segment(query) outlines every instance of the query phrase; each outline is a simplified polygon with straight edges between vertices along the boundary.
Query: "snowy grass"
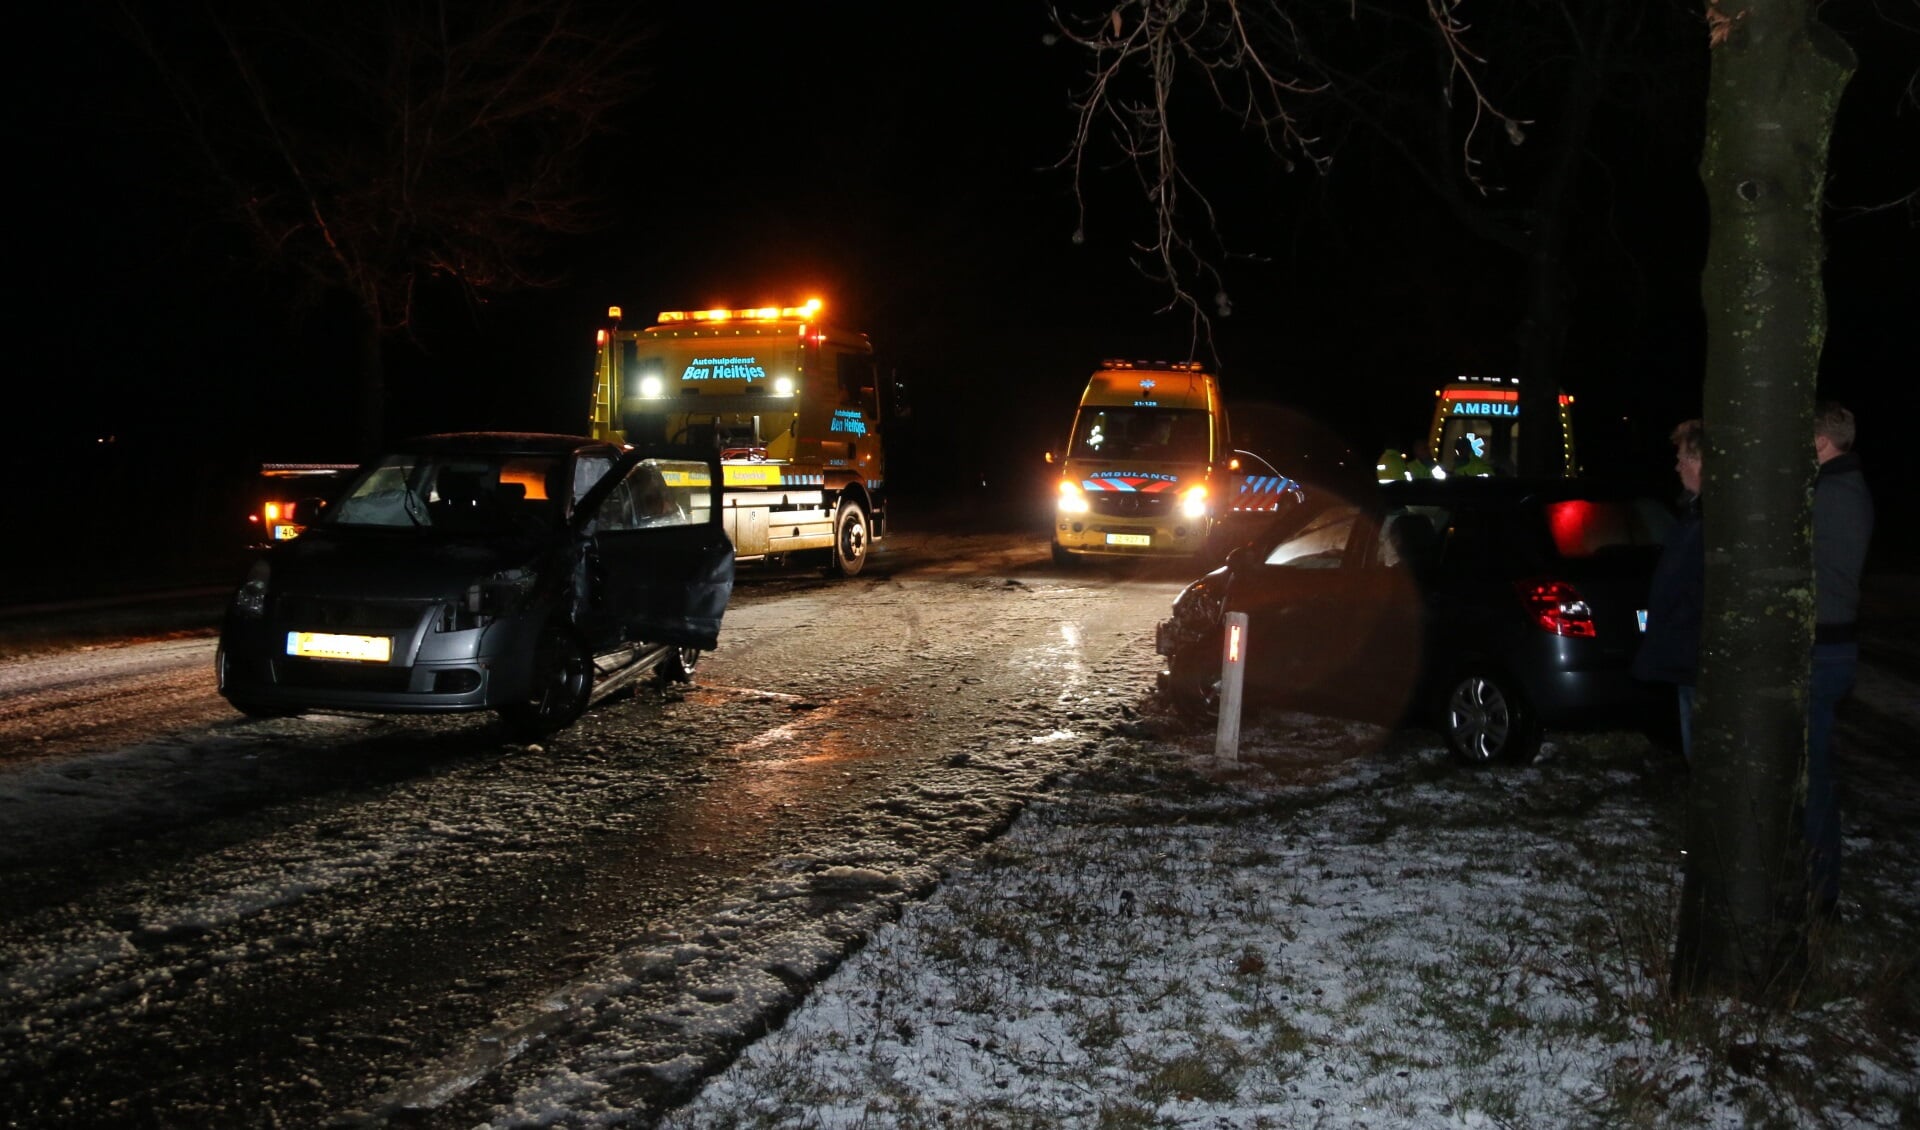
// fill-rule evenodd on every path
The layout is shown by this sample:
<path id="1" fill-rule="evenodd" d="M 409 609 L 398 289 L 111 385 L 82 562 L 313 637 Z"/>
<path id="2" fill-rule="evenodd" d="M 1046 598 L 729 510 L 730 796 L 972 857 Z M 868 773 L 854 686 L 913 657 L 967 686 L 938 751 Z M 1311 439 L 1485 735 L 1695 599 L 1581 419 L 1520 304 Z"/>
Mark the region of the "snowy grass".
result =
<path id="1" fill-rule="evenodd" d="M 1795 988 L 1783 1013 L 1672 1000 L 1665 991 L 1670 933 L 1678 896 L 1682 778 L 1672 760 L 1634 736 L 1610 735 L 1553 746 L 1537 766 L 1509 773 L 1461 772 L 1432 746 L 1361 727 L 1290 714 L 1252 729 L 1241 767 L 1206 766 L 1199 737 L 1110 741 L 1101 771 L 1055 799 L 1037 803 L 926 902 L 912 906 L 664 1126 L 737 1127 L 1907 1126 L 1920 1124 L 1920 1001 L 1916 996 L 1915 830 L 1850 845 L 1847 920 L 1817 935 L 1819 973 Z"/>

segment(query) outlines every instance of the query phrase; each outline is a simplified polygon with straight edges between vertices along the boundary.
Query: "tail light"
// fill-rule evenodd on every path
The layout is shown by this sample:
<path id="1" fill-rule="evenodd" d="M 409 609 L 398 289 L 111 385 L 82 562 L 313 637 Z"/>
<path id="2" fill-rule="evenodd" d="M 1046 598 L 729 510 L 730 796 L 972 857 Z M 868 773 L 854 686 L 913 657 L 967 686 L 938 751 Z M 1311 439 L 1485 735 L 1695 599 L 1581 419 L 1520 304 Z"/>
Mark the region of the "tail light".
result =
<path id="1" fill-rule="evenodd" d="M 1533 623 L 1542 630 L 1559 636 L 1591 638 L 1597 635 L 1591 609 L 1573 585 L 1562 581 L 1532 580 L 1517 583 L 1516 588 L 1519 597 Z"/>

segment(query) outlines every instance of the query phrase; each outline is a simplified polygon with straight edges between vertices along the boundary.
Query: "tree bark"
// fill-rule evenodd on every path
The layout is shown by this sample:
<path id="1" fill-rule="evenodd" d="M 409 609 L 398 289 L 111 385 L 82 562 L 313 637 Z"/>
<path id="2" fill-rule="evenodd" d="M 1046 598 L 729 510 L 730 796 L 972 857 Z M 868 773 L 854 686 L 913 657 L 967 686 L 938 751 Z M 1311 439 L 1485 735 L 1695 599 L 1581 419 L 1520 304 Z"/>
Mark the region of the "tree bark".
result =
<path id="1" fill-rule="evenodd" d="M 1814 611 L 1811 557 L 1812 415 L 1819 358 L 1826 330 L 1820 210 L 1833 120 L 1854 63 L 1845 43 L 1817 23 L 1807 0 L 1740 0 L 1740 8 L 1706 5 L 1714 39 L 1701 173 L 1712 220 L 1702 286 L 1707 328 L 1704 416 L 1707 444 L 1704 472 L 1706 601 L 1684 885 L 1673 967 L 1674 990 L 1763 999 L 1804 961 L 1806 884 L 1799 824 L 1805 767 L 1806 701 Z"/>
<path id="2" fill-rule="evenodd" d="M 1530 213 L 1526 252 L 1527 312 L 1518 330 L 1520 418 L 1519 474 L 1529 477 L 1558 477 L 1572 473 L 1558 420 L 1563 351 L 1571 318 L 1573 280 L 1565 264 L 1569 227 L 1577 207 L 1577 179 L 1582 161 L 1587 159 L 1596 103 L 1600 95 L 1601 73 L 1610 63 L 1617 9 L 1611 2 L 1601 5 L 1583 38 L 1583 48 L 1567 72 L 1560 112 L 1550 135 L 1552 148 Z"/>
<path id="3" fill-rule="evenodd" d="M 359 459 L 366 460 L 376 457 L 385 444 L 387 390 L 385 379 L 385 338 L 378 309 L 363 309 L 358 312 L 357 319 L 361 353 L 358 377 L 355 430 Z"/>

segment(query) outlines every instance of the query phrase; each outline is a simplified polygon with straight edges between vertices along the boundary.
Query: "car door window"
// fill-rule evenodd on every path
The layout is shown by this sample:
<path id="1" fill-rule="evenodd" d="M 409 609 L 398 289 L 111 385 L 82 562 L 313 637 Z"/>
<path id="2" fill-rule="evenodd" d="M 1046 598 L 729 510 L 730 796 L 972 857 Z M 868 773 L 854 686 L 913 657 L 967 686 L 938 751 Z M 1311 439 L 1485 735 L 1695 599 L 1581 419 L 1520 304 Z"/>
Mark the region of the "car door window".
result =
<path id="1" fill-rule="evenodd" d="M 606 532 L 706 524 L 711 520 L 711 474 L 705 463 L 663 459 L 645 459 L 636 463 L 602 500 L 595 513 L 592 526 L 596 532 Z"/>
<path id="2" fill-rule="evenodd" d="M 1291 568 L 1338 568 L 1342 563 L 1358 517 L 1357 507 L 1332 507 L 1319 515 L 1274 547 L 1265 557 L 1264 564 Z"/>
<path id="3" fill-rule="evenodd" d="M 612 466 L 612 456 L 596 453 L 579 455 L 574 465 L 572 492 L 572 502 L 575 507 L 606 475 Z"/>
<path id="4" fill-rule="evenodd" d="M 1388 513 L 1384 518 L 1367 556 L 1369 567 L 1409 569 L 1419 572 L 1429 569 L 1437 563 L 1444 531 L 1449 527 L 1450 515 L 1445 508 L 1431 506 L 1408 506 Z"/>

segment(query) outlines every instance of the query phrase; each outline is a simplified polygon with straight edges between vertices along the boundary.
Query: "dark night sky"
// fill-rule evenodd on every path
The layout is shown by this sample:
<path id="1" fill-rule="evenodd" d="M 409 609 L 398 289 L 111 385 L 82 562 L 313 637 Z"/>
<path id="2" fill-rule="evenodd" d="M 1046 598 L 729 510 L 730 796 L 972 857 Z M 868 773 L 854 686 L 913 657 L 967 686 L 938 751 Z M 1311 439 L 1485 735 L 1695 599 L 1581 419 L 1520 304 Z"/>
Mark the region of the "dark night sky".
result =
<path id="1" fill-rule="evenodd" d="M 1053 165 L 1066 151 L 1081 60 L 1045 40 L 1044 5 L 1007 6 L 989 21 L 974 6 L 872 3 L 670 7 L 650 52 L 650 82 L 602 169 L 618 222 L 566 250 L 571 281 L 555 290 L 501 297 L 479 311 L 441 302 L 421 320 L 425 357 L 396 363 L 395 431 L 484 426 L 574 429 L 583 425 L 593 328 L 610 302 L 644 317 L 659 309 L 824 295 L 847 324 L 865 331 L 915 392 L 916 449 L 953 452 L 952 470 L 1003 481 L 1039 476 L 1038 454 L 1057 439 L 1088 371 L 1104 356 L 1183 358 L 1194 348 L 1192 321 L 1128 263 L 1136 228 L 1118 172 L 1098 183 L 1088 241 L 1077 245 L 1070 182 Z M 181 156 L 154 136 L 150 88 L 123 47 L 74 15 L 44 38 L 13 44 L 8 140 L 26 189 L 10 208 L 11 336 L 19 342 L 7 414 L 33 451 L 82 451 L 99 434 L 119 435 L 137 464 L 188 475 L 193 461 L 323 457 L 346 446 L 351 341 L 324 311 L 294 317 L 286 293 L 206 211 L 176 191 Z M 1343 437 L 1363 460 L 1422 427 L 1437 380 L 1509 365 L 1517 295 L 1512 264 L 1469 238 L 1392 171 L 1352 159 L 1327 178 L 1277 176 L 1227 161 L 1214 170 L 1234 240 L 1265 257 L 1229 265 L 1233 313 L 1214 328 L 1229 403 L 1289 405 Z M 1691 158 L 1660 157 L 1632 125 L 1613 124 L 1605 168 L 1613 212 L 1583 218 L 1584 228 L 1614 233 L 1582 275 L 1567 374 L 1590 467 L 1596 459 L 1665 461 L 1664 431 L 1699 406 L 1698 268 L 1704 238 Z M 1859 410 L 1869 470 L 1893 471 L 1920 361 L 1920 243 L 1911 206 L 1875 212 L 1837 211 L 1829 218 L 1831 331 L 1822 387 Z M 1893 199 L 1920 186 L 1920 108 L 1899 103 L 1920 62 L 1920 33 L 1870 36 L 1834 142 L 1834 199 L 1853 204 Z"/>

